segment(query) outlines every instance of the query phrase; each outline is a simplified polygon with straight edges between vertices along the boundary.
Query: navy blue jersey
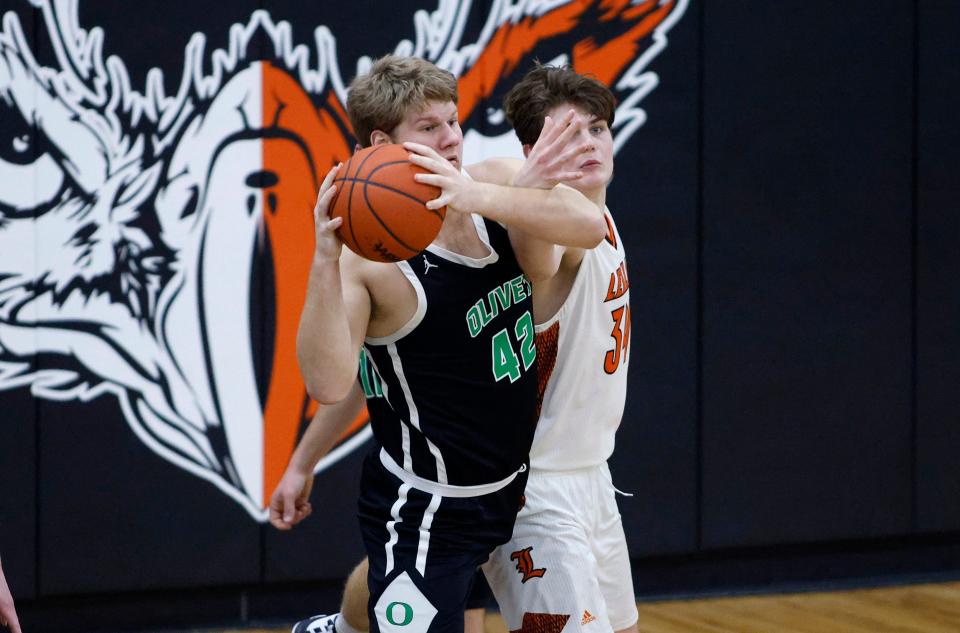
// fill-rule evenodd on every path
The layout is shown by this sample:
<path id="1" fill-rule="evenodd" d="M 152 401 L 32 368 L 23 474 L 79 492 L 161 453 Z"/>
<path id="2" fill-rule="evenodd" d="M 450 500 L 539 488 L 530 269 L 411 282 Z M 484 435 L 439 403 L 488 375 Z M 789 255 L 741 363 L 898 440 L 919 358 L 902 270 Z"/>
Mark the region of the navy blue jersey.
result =
<path id="1" fill-rule="evenodd" d="M 365 346 L 382 380 L 383 392 L 388 405 L 371 408 L 372 433 L 397 465 L 419 477 L 442 484 L 468 486 L 488 484 L 508 477 L 526 463 L 535 428 L 537 388 L 531 287 L 516 261 L 505 228 L 473 215 L 479 237 L 491 250 L 483 259 L 473 259 L 433 246 L 410 261 L 397 263 L 418 294 L 418 310 L 411 321 L 390 337 L 366 339 Z"/>

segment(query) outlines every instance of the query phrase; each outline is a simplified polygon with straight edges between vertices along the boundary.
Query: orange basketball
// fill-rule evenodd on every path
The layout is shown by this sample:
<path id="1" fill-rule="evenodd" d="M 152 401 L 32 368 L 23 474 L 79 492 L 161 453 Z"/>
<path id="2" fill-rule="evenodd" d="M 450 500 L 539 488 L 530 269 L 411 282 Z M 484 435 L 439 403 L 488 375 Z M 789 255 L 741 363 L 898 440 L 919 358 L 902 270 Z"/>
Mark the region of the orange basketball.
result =
<path id="1" fill-rule="evenodd" d="M 437 210 L 428 209 L 424 204 L 440 195 L 440 188 L 416 182 L 413 174 L 430 172 L 408 161 L 409 152 L 400 145 L 384 144 L 370 147 L 356 153 L 339 171 L 334 181 L 338 189 L 330 207 L 330 218 L 343 217 L 343 223 L 337 233 L 345 244 L 358 255 L 374 261 L 393 262 L 410 259 L 424 250 L 438 234 L 445 215 L 445 207 Z"/>

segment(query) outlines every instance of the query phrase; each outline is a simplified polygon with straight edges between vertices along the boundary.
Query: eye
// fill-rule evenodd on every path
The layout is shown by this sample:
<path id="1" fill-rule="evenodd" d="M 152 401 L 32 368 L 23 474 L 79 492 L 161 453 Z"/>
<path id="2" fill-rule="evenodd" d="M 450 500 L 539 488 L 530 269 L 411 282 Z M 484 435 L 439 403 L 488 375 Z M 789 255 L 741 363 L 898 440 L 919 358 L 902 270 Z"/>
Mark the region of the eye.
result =
<path id="1" fill-rule="evenodd" d="M 0 144 L 0 159 L 8 163 L 18 165 L 25 165 L 33 162 L 37 148 L 36 130 L 29 126 L 20 116 L 12 117 L 13 130 L 3 136 L 3 140 Z"/>
<path id="2" fill-rule="evenodd" d="M 14 129 L 0 138 L 0 182 L 6 183 L 0 190 L 0 217 L 14 218 L 21 217 L 31 217 L 44 213 L 59 196 L 65 180 L 64 172 L 50 154 L 46 152 L 45 140 L 40 132 L 31 126 L 17 112 L 6 111 L 2 119 Z"/>

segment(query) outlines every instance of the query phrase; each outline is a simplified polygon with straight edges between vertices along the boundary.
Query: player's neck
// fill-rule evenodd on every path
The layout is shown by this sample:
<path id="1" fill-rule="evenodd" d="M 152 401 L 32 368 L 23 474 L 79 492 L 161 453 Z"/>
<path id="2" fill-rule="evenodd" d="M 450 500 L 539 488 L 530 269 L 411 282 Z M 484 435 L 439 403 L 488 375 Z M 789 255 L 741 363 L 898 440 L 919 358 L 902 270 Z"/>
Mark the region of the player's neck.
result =
<path id="1" fill-rule="evenodd" d="M 481 259 L 489 254 L 489 249 L 479 238 L 472 216 L 466 213 L 454 212 L 448 210 L 440 231 L 432 244 L 449 251 L 477 259 Z"/>

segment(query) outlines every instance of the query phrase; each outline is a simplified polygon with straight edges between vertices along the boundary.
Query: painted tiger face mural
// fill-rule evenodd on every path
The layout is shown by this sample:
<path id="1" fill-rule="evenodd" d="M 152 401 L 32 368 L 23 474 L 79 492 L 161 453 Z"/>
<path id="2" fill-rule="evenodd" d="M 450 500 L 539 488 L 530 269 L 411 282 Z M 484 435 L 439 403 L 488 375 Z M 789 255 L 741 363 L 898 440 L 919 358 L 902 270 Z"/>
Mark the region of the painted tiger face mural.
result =
<path id="1" fill-rule="evenodd" d="M 321 178 L 332 164 L 346 159 L 355 145 L 345 113 L 346 85 L 338 63 L 336 34 L 317 24 L 311 44 L 294 42 L 291 25 L 260 9 L 230 28 L 227 48 L 207 51 L 207 34 L 195 32 L 183 52 L 183 69 L 177 89 L 168 95 L 161 70 L 150 69 L 142 86 L 133 86 L 123 59 L 102 54 L 110 34 L 98 26 L 79 24 L 77 0 L 34 0 L 41 23 L 31 36 L 13 11 L 0 17 L 0 255 L 0 391 L 29 388 L 36 397 L 77 403 L 108 396 L 116 399 L 131 430 L 145 445 L 172 463 L 211 482 L 262 521 L 268 496 L 282 475 L 300 429 L 314 412 L 296 368 L 295 335 L 313 248 L 312 207 Z M 619 100 L 614 131 L 615 149 L 621 148 L 646 119 L 640 103 L 659 81 L 648 64 L 667 47 L 667 33 L 686 11 L 687 0 L 592 0 L 495 2 L 485 8 L 479 35 L 465 42 L 465 25 L 478 11 L 469 0 L 440 0 L 436 9 L 411 15 L 415 37 L 397 42 L 394 53 L 423 56 L 458 76 L 467 163 L 495 155 L 519 155 L 520 149 L 491 98 L 503 92 L 537 59 L 572 64 L 578 71 L 592 73 L 612 87 Z M 369 434 L 362 417 L 318 467 L 320 471 L 362 443 Z M 41 63 L 35 53 L 41 37 L 53 60 Z M 364 73 L 372 60 L 361 56 L 355 72 Z"/>

